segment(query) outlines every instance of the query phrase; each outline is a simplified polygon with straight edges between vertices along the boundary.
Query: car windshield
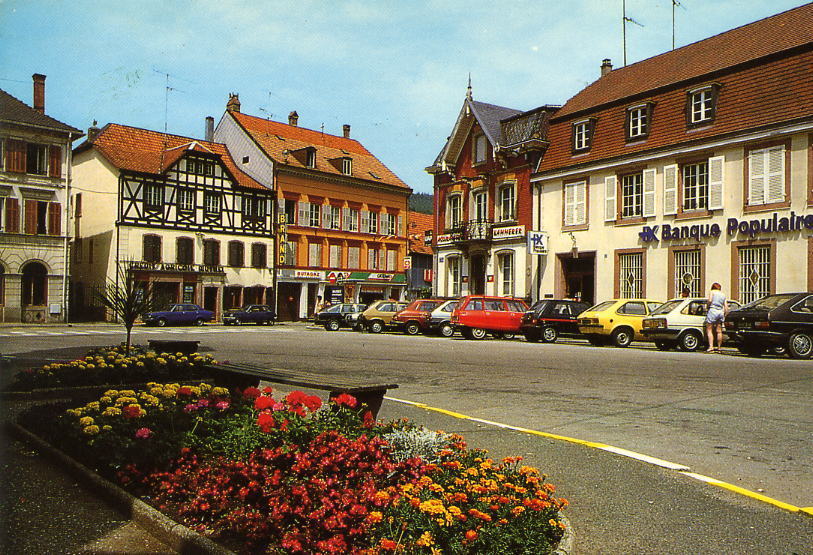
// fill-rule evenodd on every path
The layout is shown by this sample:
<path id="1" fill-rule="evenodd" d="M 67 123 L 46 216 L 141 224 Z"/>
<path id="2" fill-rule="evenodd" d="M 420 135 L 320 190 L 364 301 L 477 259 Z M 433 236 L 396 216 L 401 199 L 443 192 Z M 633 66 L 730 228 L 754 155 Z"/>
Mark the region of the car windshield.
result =
<path id="1" fill-rule="evenodd" d="M 546 300 L 540 300 L 535 303 L 530 309 L 532 311 L 537 312 L 541 312 L 547 305 L 550 301 Z"/>
<path id="2" fill-rule="evenodd" d="M 771 295 L 758 300 L 746 306 L 745 308 L 760 310 L 771 310 L 776 308 L 787 302 L 796 296 L 795 294 L 781 294 L 779 295 Z"/>
<path id="3" fill-rule="evenodd" d="M 599 312 L 607 309 L 615 304 L 615 301 L 605 301 L 603 302 L 598 304 L 586 310 L 593 312 Z"/>
<path id="4" fill-rule="evenodd" d="M 447 312 L 451 313 L 458 305 L 458 301 L 451 301 L 444 305 L 442 305 L 437 309 L 443 312 Z"/>
<path id="5" fill-rule="evenodd" d="M 671 301 L 667 301 L 651 312 L 653 316 L 657 315 L 666 314 L 673 310 L 683 302 L 682 300 L 673 300 Z"/>
<path id="6" fill-rule="evenodd" d="M 341 311 L 341 305 L 336 305 L 330 307 L 323 311 L 326 313 L 336 313 Z"/>

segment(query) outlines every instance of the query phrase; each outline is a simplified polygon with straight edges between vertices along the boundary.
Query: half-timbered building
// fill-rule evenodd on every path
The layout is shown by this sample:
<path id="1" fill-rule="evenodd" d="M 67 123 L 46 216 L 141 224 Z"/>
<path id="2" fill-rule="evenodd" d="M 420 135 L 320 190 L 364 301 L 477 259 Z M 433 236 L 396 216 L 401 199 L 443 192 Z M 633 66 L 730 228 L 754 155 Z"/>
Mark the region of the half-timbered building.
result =
<path id="1" fill-rule="evenodd" d="M 279 233 L 277 282 L 278 286 L 278 312 L 281 319 L 292 320 L 308 317 L 312 312 L 319 296 L 327 302 L 367 302 L 383 298 L 404 298 L 406 283 L 403 264 L 407 253 L 406 217 L 411 189 L 357 140 L 350 138 L 350 125 L 345 125 L 341 136 L 299 127 L 297 112 L 291 113 L 287 124 L 241 113 L 237 94 L 230 96 L 227 108 L 214 133 L 215 139 L 225 144 L 243 169 L 263 184 L 273 188 L 278 209 Z"/>
<path id="2" fill-rule="evenodd" d="M 75 230 L 74 263 L 74 298 L 79 309 L 89 317 L 94 316 L 92 288 L 102 287 L 107 280 L 115 280 L 122 270 L 133 273 L 139 282 L 152 282 L 154 291 L 163 302 L 197 303 L 219 315 L 223 310 L 251 303 L 270 303 L 273 298 L 273 204 L 270 190 L 239 169 L 223 144 L 109 123 L 102 129 L 90 128 L 86 142 L 76 148 L 74 155 L 74 179 L 76 183 L 72 221 Z"/>
<path id="3" fill-rule="evenodd" d="M 66 224 L 67 207 L 71 186 L 71 142 L 83 136 L 82 132 L 45 114 L 45 75 L 35 74 L 33 78 L 33 106 L 28 105 L 0 89 L 0 322 L 46 323 L 68 321 L 69 230 Z"/>

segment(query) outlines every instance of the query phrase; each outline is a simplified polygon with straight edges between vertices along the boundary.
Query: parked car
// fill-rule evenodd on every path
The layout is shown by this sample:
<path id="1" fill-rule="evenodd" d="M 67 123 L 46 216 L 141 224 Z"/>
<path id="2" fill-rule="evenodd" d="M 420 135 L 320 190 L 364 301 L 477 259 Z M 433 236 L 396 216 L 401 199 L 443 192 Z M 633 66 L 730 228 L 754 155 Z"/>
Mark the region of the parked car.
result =
<path id="1" fill-rule="evenodd" d="M 356 319 L 350 319 L 351 316 L 357 316 L 366 309 L 367 305 L 356 303 L 341 303 L 330 306 L 314 315 L 314 323 L 318 325 L 323 325 L 326 330 L 331 331 L 336 331 L 343 327 L 351 327 Z"/>
<path id="2" fill-rule="evenodd" d="M 586 303 L 570 300 L 543 299 L 536 302 L 523 316 L 520 328 L 527 341 L 534 342 L 542 341 L 547 342 L 555 342 L 560 335 L 574 337 L 581 336 L 578 327 L 578 316 L 590 306 Z"/>
<path id="3" fill-rule="evenodd" d="M 144 321 L 146 325 L 166 326 L 167 325 L 201 325 L 213 319 L 214 315 L 213 311 L 205 310 L 195 304 L 175 304 L 165 311 L 158 311 L 149 313 L 145 316 Z"/>
<path id="4" fill-rule="evenodd" d="M 659 301 L 648 299 L 640 299 L 622 298 L 602 302 L 588 309 L 579 316 L 579 330 L 588 340 L 592 345 L 603 345 L 611 342 L 618 347 L 628 347 L 635 340 L 643 340 L 644 336 L 641 333 L 643 319 L 648 316 L 663 303 Z"/>
<path id="5" fill-rule="evenodd" d="M 442 299 L 416 299 L 405 308 L 396 314 L 391 321 L 392 325 L 410 335 L 415 335 L 423 331 L 424 332 L 429 329 L 429 321 L 431 312 L 445 301 Z"/>
<path id="6" fill-rule="evenodd" d="M 751 356 L 759 356 L 768 350 L 778 354 L 784 346 L 791 358 L 808 359 L 813 355 L 813 292 L 801 292 L 771 295 L 758 300 L 728 314 L 725 321 L 726 330 L 736 343 L 740 351 Z"/>
<path id="7" fill-rule="evenodd" d="M 239 309 L 233 309 L 225 311 L 222 320 L 224 325 L 240 325 L 249 323 L 253 323 L 259 325 L 273 324 L 276 320 L 276 314 L 272 308 L 268 305 L 252 304 Z"/>
<path id="8" fill-rule="evenodd" d="M 469 339 L 483 339 L 489 332 L 496 337 L 509 339 L 519 332 L 523 314 L 529 309 L 524 300 L 515 298 L 486 296 L 477 295 L 462 298 L 457 308 L 452 312 L 451 323 L 455 328 L 460 330 L 462 335 Z"/>
<path id="9" fill-rule="evenodd" d="M 450 321 L 452 312 L 459 305 L 459 301 L 455 299 L 445 301 L 434 309 L 430 314 L 428 327 L 429 331 L 438 333 L 444 337 L 451 337 L 455 331 Z"/>
<path id="10" fill-rule="evenodd" d="M 651 317 L 642 319 L 642 334 L 648 341 L 653 341 L 659 350 L 668 350 L 676 347 L 683 351 L 695 351 L 707 345 L 705 326 L 705 318 L 708 307 L 706 298 L 694 297 L 670 299 L 651 313 Z M 740 307 L 739 302 L 728 300 L 729 310 L 734 310 Z"/>
<path id="11" fill-rule="evenodd" d="M 395 314 L 406 307 L 408 303 L 389 300 L 381 300 L 373 303 L 366 309 L 360 315 L 357 322 L 357 328 L 369 331 L 373 333 L 381 333 L 386 327 L 391 327 L 393 318 Z"/>

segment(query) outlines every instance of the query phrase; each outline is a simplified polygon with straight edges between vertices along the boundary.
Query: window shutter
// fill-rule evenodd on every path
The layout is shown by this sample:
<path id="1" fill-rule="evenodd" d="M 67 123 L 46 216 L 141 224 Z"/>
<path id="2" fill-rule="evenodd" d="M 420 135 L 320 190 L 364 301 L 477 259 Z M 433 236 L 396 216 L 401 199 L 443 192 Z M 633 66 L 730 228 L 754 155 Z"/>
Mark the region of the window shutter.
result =
<path id="1" fill-rule="evenodd" d="M 5 202 L 6 206 L 6 224 L 5 231 L 9 233 L 19 233 L 19 208 L 18 199 L 13 197 L 8 197 Z"/>
<path id="2" fill-rule="evenodd" d="M 605 221 L 615 221 L 617 217 L 617 205 L 616 201 L 617 193 L 617 180 L 616 176 L 609 176 L 605 178 Z"/>
<path id="3" fill-rule="evenodd" d="M 709 158 L 708 162 L 709 180 L 709 187 L 708 210 L 714 210 L 723 209 L 724 177 L 724 165 L 725 157 L 723 156 Z"/>
<path id="4" fill-rule="evenodd" d="M 10 172 L 25 173 L 26 169 L 26 143 L 23 141 L 10 139 L 6 141 L 6 170 Z"/>
<path id="5" fill-rule="evenodd" d="M 48 227 L 48 235 L 61 235 L 61 204 L 57 202 L 50 202 L 48 205 L 48 216 L 49 220 Z"/>
<path id="6" fill-rule="evenodd" d="M 326 229 L 330 229 L 332 220 L 331 215 L 331 208 L 330 204 L 324 204 L 322 207 L 322 228 Z"/>
<path id="7" fill-rule="evenodd" d="M 361 233 L 369 233 L 370 229 L 370 220 L 369 211 L 365 210 L 361 210 Z"/>
<path id="8" fill-rule="evenodd" d="M 25 200 L 25 234 L 36 234 L 37 228 L 37 200 Z"/>
<path id="9" fill-rule="evenodd" d="M 663 168 L 663 175 L 664 215 L 673 215 L 677 214 L 678 202 L 678 165 L 670 165 Z"/>
<path id="10" fill-rule="evenodd" d="M 400 236 L 402 234 L 403 226 L 403 215 L 398 215 L 396 227 L 395 234 L 396 236 Z"/>
<path id="11" fill-rule="evenodd" d="M 575 193 L 576 184 L 565 184 L 565 195 L 564 203 L 565 201 L 564 214 L 564 225 L 569 226 L 574 225 Z"/>
<path id="12" fill-rule="evenodd" d="M 298 218 L 297 225 L 302 226 L 309 226 L 309 203 L 304 201 L 298 201 Z"/>
<path id="13" fill-rule="evenodd" d="M 656 205 L 655 200 L 656 189 L 655 184 L 655 169 L 647 169 L 643 171 L 643 200 L 642 215 L 645 217 L 650 217 L 655 216 Z"/>
<path id="14" fill-rule="evenodd" d="M 350 225 L 350 208 L 346 207 L 341 208 L 343 228 L 342 229 L 346 231 L 350 230 L 351 226 Z"/>
<path id="15" fill-rule="evenodd" d="M 574 223 L 578 225 L 587 223 L 586 214 L 586 203 L 587 181 L 578 183 L 575 187 L 575 192 L 574 215 L 575 221 Z"/>
<path id="16" fill-rule="evenodd" d="M 377 268 L 380 269 L 386 269 L 386 263 L 387 251 L 384 247 L 378 251 L 379 255 L 379 262 Z"/>
<path id="17" fill-rule="evenodd" d="M 764 151 L 760 150 L 758 151 L 751 151 L 749 155 L 749 172 L 748 205 L 759 204 L 763 204 L 765 196 L 765 160 Z"/>
<path id="18" fill-rule="evenodd" d="M 783 202 L 785 198 L 785 150 L 784 146 L 767 149 L 766 155 L 767 161 L 766 183 L 767 195 L 765 201 L 767 203 Z"/>
<path id="19" fill-rule="evenodd" d="M 49 151 L 49 176 L 59 178 L 62 176 L 62 151 L 61 147 L 51 145 Z"/>

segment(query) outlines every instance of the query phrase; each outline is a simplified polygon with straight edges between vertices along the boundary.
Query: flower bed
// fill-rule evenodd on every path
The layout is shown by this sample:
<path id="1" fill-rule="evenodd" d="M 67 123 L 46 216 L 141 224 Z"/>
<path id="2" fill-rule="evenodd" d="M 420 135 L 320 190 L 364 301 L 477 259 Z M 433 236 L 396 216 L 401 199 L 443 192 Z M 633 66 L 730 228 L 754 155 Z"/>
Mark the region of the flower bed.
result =
<path id="1" fill-rule="evenodd" d="M 6 391 L 31 391 L 35 389 L 131 384 L 142 383 L 152 380 L 185 380 L 202 378 L 202 366 L 215 362 L 211 356 L 197 353 L 189 354 L 179 353 L 157 353 L 138 346 L 131 347 L 129 355 L 125 355 L 126 350 L 123 344 L 118 346 L 91 350 L 86 356 L 70 362 L 48 364 L 38 368 L 27 369 L 17 373 L 11 383 L 6 387 Z"/>
<path id="2" fill-rule="evenodd" d="M 320 398 L 296 391 L 278 399 L 270 388 L 234 392 L 204 384 L 194 386 L 152 383 L 144 390 L 108 390 L 98 401 L 56 412 L 30 415 L 23 421 L 66 451 L 195 530 L 239 552 L 340 553 L 482 553 L 486 552 L 543 553 L 553 550 L 565 527 L 558 513 L 568 502 L 554 496 L 554 489 L 536 469 L 520 465 L 520 457 L 492 461 L 483 450 L 469 450 L 460 436 L 431 432 L 404 421 L 381 423 L 357 408 L 355 398 L 344 394 L 323 408 Z"/>

